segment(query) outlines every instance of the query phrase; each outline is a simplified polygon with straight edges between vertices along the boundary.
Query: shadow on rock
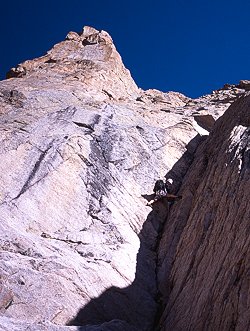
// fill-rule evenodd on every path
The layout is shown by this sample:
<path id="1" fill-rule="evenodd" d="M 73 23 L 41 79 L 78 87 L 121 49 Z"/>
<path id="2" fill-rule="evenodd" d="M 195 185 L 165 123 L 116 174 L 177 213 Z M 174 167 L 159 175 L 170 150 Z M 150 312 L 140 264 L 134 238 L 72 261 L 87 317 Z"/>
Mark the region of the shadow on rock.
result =
<path id="1" fill-rule="evenodd" d="M 156 272 L 157 264 L 157 250 L 163 226 L 167 218 L 169 211 L 169 203 L 165 198 L 153 204 L 152 209 L 143 225 L 142 229 L 138 236 L 140 240 L 140 247 L 137 256 L 137 262 L 135 278 L 134 282 L 129 286 L 125 288 L 112 287 L 108 289 L 97 298 L 93 299 L 77 313 L 76 317 L 67 324 L 72 325 L 79 326 L 79 331 L 90 331 L 94 330 L 111 331 L 146 331 L 155 330 L 154 326 L 158 321 L 161 304 L 157 302 L 159 297 Z M 172 177 L 176 183 L 172 192 L 176 192 L 180 186 L 182 180 L 192 162 L 194 153 L 199 143 L 203 140 L 200 136 L 197 136 L 186 146 L 187 150 L 170 171 L 166 174 L 166 178 Z M 149 195 L 145 194 L 143 197 L 149 202 L 154 196 L 154 194 Z"/>
<path id="2" fill-rule="evenodd" d="M 198 146 L 207 139 L 207 136 L 202 136 L 198 134 L 186 145 L 186 150 L 180 159 L 176 162 L 172 168 L 165 176 L 166 180 L 170 178 L 173 179 L 173 185 L 171 189 L 171 193 L 175 193 L 179 190 L 182 183 L 182 181 L 186 174 L 191 164 L 192 164 L 195 152 Z"/>
<path id="3" fill-rule="evenodd" d="M 79 326 L 79 330 L 116 330 L 132 331 L 136 330 L 143 331 L 152 330 L 155 316 L 158 310 L 157 297 L 158 290 L 157 289 L 155 269 L 156 270 L 156 251 L 158 233 L 159 233 L 168 213 L 167 201 L 156 203 L 147 218 L 139 235 L 140 241 L 140 247 L 137 256 L 137 262 L 135 279 L 133 283 L 126 288 L 111 287 L 103 293 L 97 298 L 93 299 L 84 307 L 80 310 L 75 318 L 67 324 L 72 325 Z"/>

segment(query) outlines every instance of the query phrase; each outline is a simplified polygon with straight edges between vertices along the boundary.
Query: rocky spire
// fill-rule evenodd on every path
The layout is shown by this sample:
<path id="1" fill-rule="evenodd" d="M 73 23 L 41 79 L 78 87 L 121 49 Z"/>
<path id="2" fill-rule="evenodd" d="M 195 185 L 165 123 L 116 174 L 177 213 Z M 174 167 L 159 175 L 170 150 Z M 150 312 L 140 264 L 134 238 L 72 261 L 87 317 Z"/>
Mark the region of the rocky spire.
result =
<path id="1" fill-rule="evenodd" d="M 114 45 L 112 39 L 108 33 L 104 31 L 99 31 L 91 27 L 85 26 L 81 33 L 71 32 L 66 36 L 66 40 L 57 44 L 45 55 L 36 59 L 27 61 L 10 70 L 7 74 L 7 78 L 18 77 L 30 77 L 35 79 L 58 80 L 62 80 L 68 84 L 73 81 L 81 82 L 87 90 L 94 89 L 96 93 L 102 93 L 111 99 L 123 99 L 129 97 L 134 96 L 138 93 L 138 89 L 130 74 L 129 70 L 125 68 L 121 58 Z"/>

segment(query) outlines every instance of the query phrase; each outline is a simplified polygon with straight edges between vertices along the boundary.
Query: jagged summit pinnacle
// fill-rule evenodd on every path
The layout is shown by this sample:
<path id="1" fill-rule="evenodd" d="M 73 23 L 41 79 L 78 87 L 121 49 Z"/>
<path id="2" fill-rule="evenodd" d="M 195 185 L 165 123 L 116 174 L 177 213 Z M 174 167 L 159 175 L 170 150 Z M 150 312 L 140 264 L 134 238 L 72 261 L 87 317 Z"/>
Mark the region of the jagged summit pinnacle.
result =
<path id="1" fill-rule="evenodd" d="M 138 93 L 138 89 L 128 70 L 124 66 L 122 60 L 113 43 L 112 39 L 108 33 L 104 31 L 99 31 L 91 27 L 85 26 L 81 33 L 71 32 L 67 33 L 66 40 L 57 44 L 43 56 L 32 60 L 28 60 L 11 69 L 7 74 L 7 78 L 19 77 L 31 77 L 29 78 L 52 80 L 58 79 L 70 82 L 75 81 L 83 83 L 85 88 L 92 89 L 106 93 L 111 98 L 116 99 L 129 97 Z"/>
<path id="2" fill-rule="evenodd" d="M 128 69 L 125 68 L 120 55 L 117 51 L 110 35 L 105 31 L 96 29 L 86 25 L 81 32 L 76 32 L 70 31 L 67 35 L 64 41 L 58 43 L 44 55 L 38 58 L 26 61 L 13 68 L 7 73 L 6 78 L 20 78 L 29 79 L 29 86 L 35 86 L 52 82 L 59 87 L 61 83 L 71 85 L 78 84 L 78 87 L 82 85 L 83 90 L 89 92 L 97 98 L 99 95 L 99 100 L 107 99 L 122 100 L 129 98 L 145 101 L 148 97 L 155 101 L 162 92 L 155 90 L 150 90 L 144 91 L 138 88 L 131 75 Z M 213 92 L 213 97 L 219 93 L 219 99 L 228 99 L 228 93 L 233 100 L 241 88 L 243 92 L 249 89 L 249 81 L 243 80 L 238 85 L 226 84 L 220 89 Z M 190 103 L 192 99 L 182 95 L 175 94 L 174 103 L 182 105 L 183 100 L 188 98 Z M 167 99 L 169 99 L 171 92 L 169 92 Z M 212 98 L 209 95 L 204 97 Z"/>

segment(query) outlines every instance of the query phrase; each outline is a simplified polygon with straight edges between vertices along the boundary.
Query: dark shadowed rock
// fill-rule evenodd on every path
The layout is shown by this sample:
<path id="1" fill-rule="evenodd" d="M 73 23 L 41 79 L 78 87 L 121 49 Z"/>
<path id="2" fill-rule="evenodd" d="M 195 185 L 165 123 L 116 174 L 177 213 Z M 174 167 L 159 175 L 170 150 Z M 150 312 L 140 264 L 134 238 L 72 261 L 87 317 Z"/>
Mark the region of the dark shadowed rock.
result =
<path id="1" fill-rule="evenodd" d="M 198 115 L 194 116 L 194 120 L 198 123 L 197 124 L 209 132 L 211 132 L 215 123 L 215 121 L 212 115 L 208 115 L 209 114 L 205 115 Z"/>
<path id="2" fill-rule="evenodd" d="M 249 232 L 250 211 L 249 206 L 250 162 L 250 120 L 248 108 L 250 96 L 246 96 L 233 104 L 217 122 L 210 137 L 206 141 L 197 151 L 192 164 L 185 177 L 181 190 L 184 199 L 178 205 L 173 208 L 166 225 L 159 249 L 160 266 L 158 275 L 160 288 L 163 295 L 164 307 L 160 322 L 160 330 L 248 330 L 250 325 L 249 312 L 249 297 L 250 293 L 249 270 L 249 251 L 250 247 Z"/>
<path id="3" fill-rule="evenodd" d="M 250 88 L 250 80 L 241 80 L 237 86 L 238 87 L 242 89 L 249 90 Z"/>

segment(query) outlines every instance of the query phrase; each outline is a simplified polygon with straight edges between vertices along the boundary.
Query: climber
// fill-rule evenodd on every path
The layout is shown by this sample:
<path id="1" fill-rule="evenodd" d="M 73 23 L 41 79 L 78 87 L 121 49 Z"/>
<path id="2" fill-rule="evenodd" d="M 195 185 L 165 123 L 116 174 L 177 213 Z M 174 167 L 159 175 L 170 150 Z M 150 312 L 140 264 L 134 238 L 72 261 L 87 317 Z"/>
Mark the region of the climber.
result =
<path id="1" fill-rule="evenodd" d="M 154 199 L 150 200 L 147 204 L 148 206 L 152 206 L 152 204 L 166 197 L 167 201 L 171 202 L 182 199 L 182 196 L 178 195 L 175 195 L 170 193 L 172 184 L 173 184 L 173 180 L 172 179 L 168 179 L 164 184 L 164 181 L 160 179 L 156 181 L 153 191 L 154 191 L 155 195 Z"/>

